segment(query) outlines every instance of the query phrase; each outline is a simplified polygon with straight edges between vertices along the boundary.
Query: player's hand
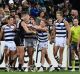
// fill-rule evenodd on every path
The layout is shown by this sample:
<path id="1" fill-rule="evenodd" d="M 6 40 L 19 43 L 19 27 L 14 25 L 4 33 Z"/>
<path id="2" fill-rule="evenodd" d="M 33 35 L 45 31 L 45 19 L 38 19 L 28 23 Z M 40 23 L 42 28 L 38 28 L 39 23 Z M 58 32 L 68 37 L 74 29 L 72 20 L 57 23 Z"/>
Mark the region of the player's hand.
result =
<path id="1" fill-rule="evenodd" d="M 78 45 L 77 47 L 77 51 L 80 51 L 80 49 Z"/>
<path id="2" fill-rule="evenodd" d="M 68 39 L 67 40 L 67 46 L 70 47 L 70 43 Z"/>

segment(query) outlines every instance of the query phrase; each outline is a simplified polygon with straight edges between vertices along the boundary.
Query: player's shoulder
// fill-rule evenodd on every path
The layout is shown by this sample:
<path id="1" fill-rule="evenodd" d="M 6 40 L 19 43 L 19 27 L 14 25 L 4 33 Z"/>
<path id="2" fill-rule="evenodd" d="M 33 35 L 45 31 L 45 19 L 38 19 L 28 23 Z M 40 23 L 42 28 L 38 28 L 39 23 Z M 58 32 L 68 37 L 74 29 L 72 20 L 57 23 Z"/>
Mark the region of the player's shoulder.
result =
<path id="1" fill-rule="evenodd" d="M 69 22 L 65 19 L 63 19 L 64 24 L 65 23 L 67 23 Z"/>
<path id="2" fill-rule="evenodd" d="M 71 30 L 74 30 L 75 27 L 73 26 L 72 25 Z"/>
<path id="3" fill-rule="evenodd" d="M 7 27 L 7 25 L 3 25 L 2 28 L 3 29 Z"/>
<path id="4" fill-rule="evenodd" d="M 78 26 L 79 32 L 80 30 L 80 26 Z"/>
<path id="5" fill-rule="evenodd" d="M 11 25 L 11 28 L 15 28 L 15 26 L 13 25 Z"/>
<path id="6" fill-rule="evenodd" d="M 78 27 L 80 28 L 80 24 Z"/>
<path id="7" fill-rule="evenodd" d="M 59 21 L 55 20 L 54 23 L 57 23 Z"/>

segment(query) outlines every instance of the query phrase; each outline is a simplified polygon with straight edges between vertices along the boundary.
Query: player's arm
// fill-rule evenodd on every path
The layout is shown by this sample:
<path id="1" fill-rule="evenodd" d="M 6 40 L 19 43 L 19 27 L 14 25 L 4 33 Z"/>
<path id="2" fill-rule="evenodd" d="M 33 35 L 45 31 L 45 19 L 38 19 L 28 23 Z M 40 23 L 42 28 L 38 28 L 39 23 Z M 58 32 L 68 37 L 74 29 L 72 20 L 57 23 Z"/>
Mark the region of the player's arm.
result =
<path id="1" fill-rule="evenodd" d="M 78 51 L 80 47 L 79 48 L 80 42 L 80 34 L 79 34 L 77 46 Z"/>
<path id="2" fill-rule="evenodd" d="M 65 20 L 64 23 L 68 33 L 67 44 L 68 46 L 70 44 L 71 34 L 70 26 L 68 22 Z"/>
<path id="3" fill-rule="evenodd" d="M 49 28 L 45 27 L 38 26 L 37 29 L 38 30 L 47 32 L 49 30 L 47 29 Z"/>
<path id="4" fill-rule="evenodd" d="M 55 35 L 55 29 L 53 29 L 50 36 L 50 43 L 54 43 Z"/>
<path id="5" fill-rule="evenodd" d="M 14 28 L 13 31 L 16 31 L 16 24 L 13 24 Z"/>
<path id="6" fill-rule="evenodd" d="M 27 27 L 28 23 L 27 25 L 24 21 L 21 23 L 21 25 L 25 31 L 31 33 L 32 31 Z"/>
<path id="7" fill-rule="evenodd" d="M 71 33 L 70 42 L 71 45 L 72 39 L 73 31 L 73 27 L 71 27 L 70 29 Z"/>
<path id="8" fill-rule="evenodd" d="M 56 30 L 55 28 L 55 25 L 56 21 L 54 21 L 53 28 L 52 29 L 51 36 L 54 40 L 55 36 Z"/>
<path id="9" fill-rule="evenodd" d="M 0 42 L 3 36 L 3 29 L 1 27 L 0 34 Z"/>
<path id="10" fill-rule="evenodd" d="M 47 33 L 48 29 L 47 27 L 43 27 L 39 26 L 35 25 L 37 26 L 32 26 L 30 27 L 36 30 L 42 31 L 46 31 Z"/>

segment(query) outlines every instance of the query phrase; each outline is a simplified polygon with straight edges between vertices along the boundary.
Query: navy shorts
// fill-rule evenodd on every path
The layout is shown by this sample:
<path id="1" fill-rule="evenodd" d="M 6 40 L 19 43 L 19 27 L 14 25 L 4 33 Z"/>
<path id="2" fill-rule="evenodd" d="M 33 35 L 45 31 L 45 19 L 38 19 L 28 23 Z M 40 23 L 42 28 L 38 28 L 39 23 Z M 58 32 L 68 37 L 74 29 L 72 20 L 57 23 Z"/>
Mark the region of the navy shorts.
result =
<path id="1" fill-rule="evenodd" d="M 70 47 L 72 51 L 73 50 L 77 50 L 77 42 L 72 42 Z"/>
<path id="2" fill-rule="evenodd" d="M 18 37 L 18 38 L 15 39 L 15 42 L 16 46 L 24 46 L 24 42 L 23 38 Z"/>

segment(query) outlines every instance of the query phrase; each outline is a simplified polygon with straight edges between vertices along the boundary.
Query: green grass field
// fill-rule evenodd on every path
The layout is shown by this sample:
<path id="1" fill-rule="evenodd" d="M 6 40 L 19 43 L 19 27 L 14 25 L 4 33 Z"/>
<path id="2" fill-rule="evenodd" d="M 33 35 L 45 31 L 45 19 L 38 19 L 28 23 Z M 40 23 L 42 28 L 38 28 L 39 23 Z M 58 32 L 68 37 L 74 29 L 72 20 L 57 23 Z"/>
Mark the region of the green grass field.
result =
<path id="1" fill-rule="evenodd" d="M 56 72 L 0 72 L 0 74 L 80 74 L 80 72 L 76 71 L 75 72 L 65 71 L 60 71 Z"/>
<path id="2" fill-rule="evenodd" d="M 80 74 L 80 72 L 76 72 L 78 71 L 74 72 L 0 72 L 0 74 Z"/>

